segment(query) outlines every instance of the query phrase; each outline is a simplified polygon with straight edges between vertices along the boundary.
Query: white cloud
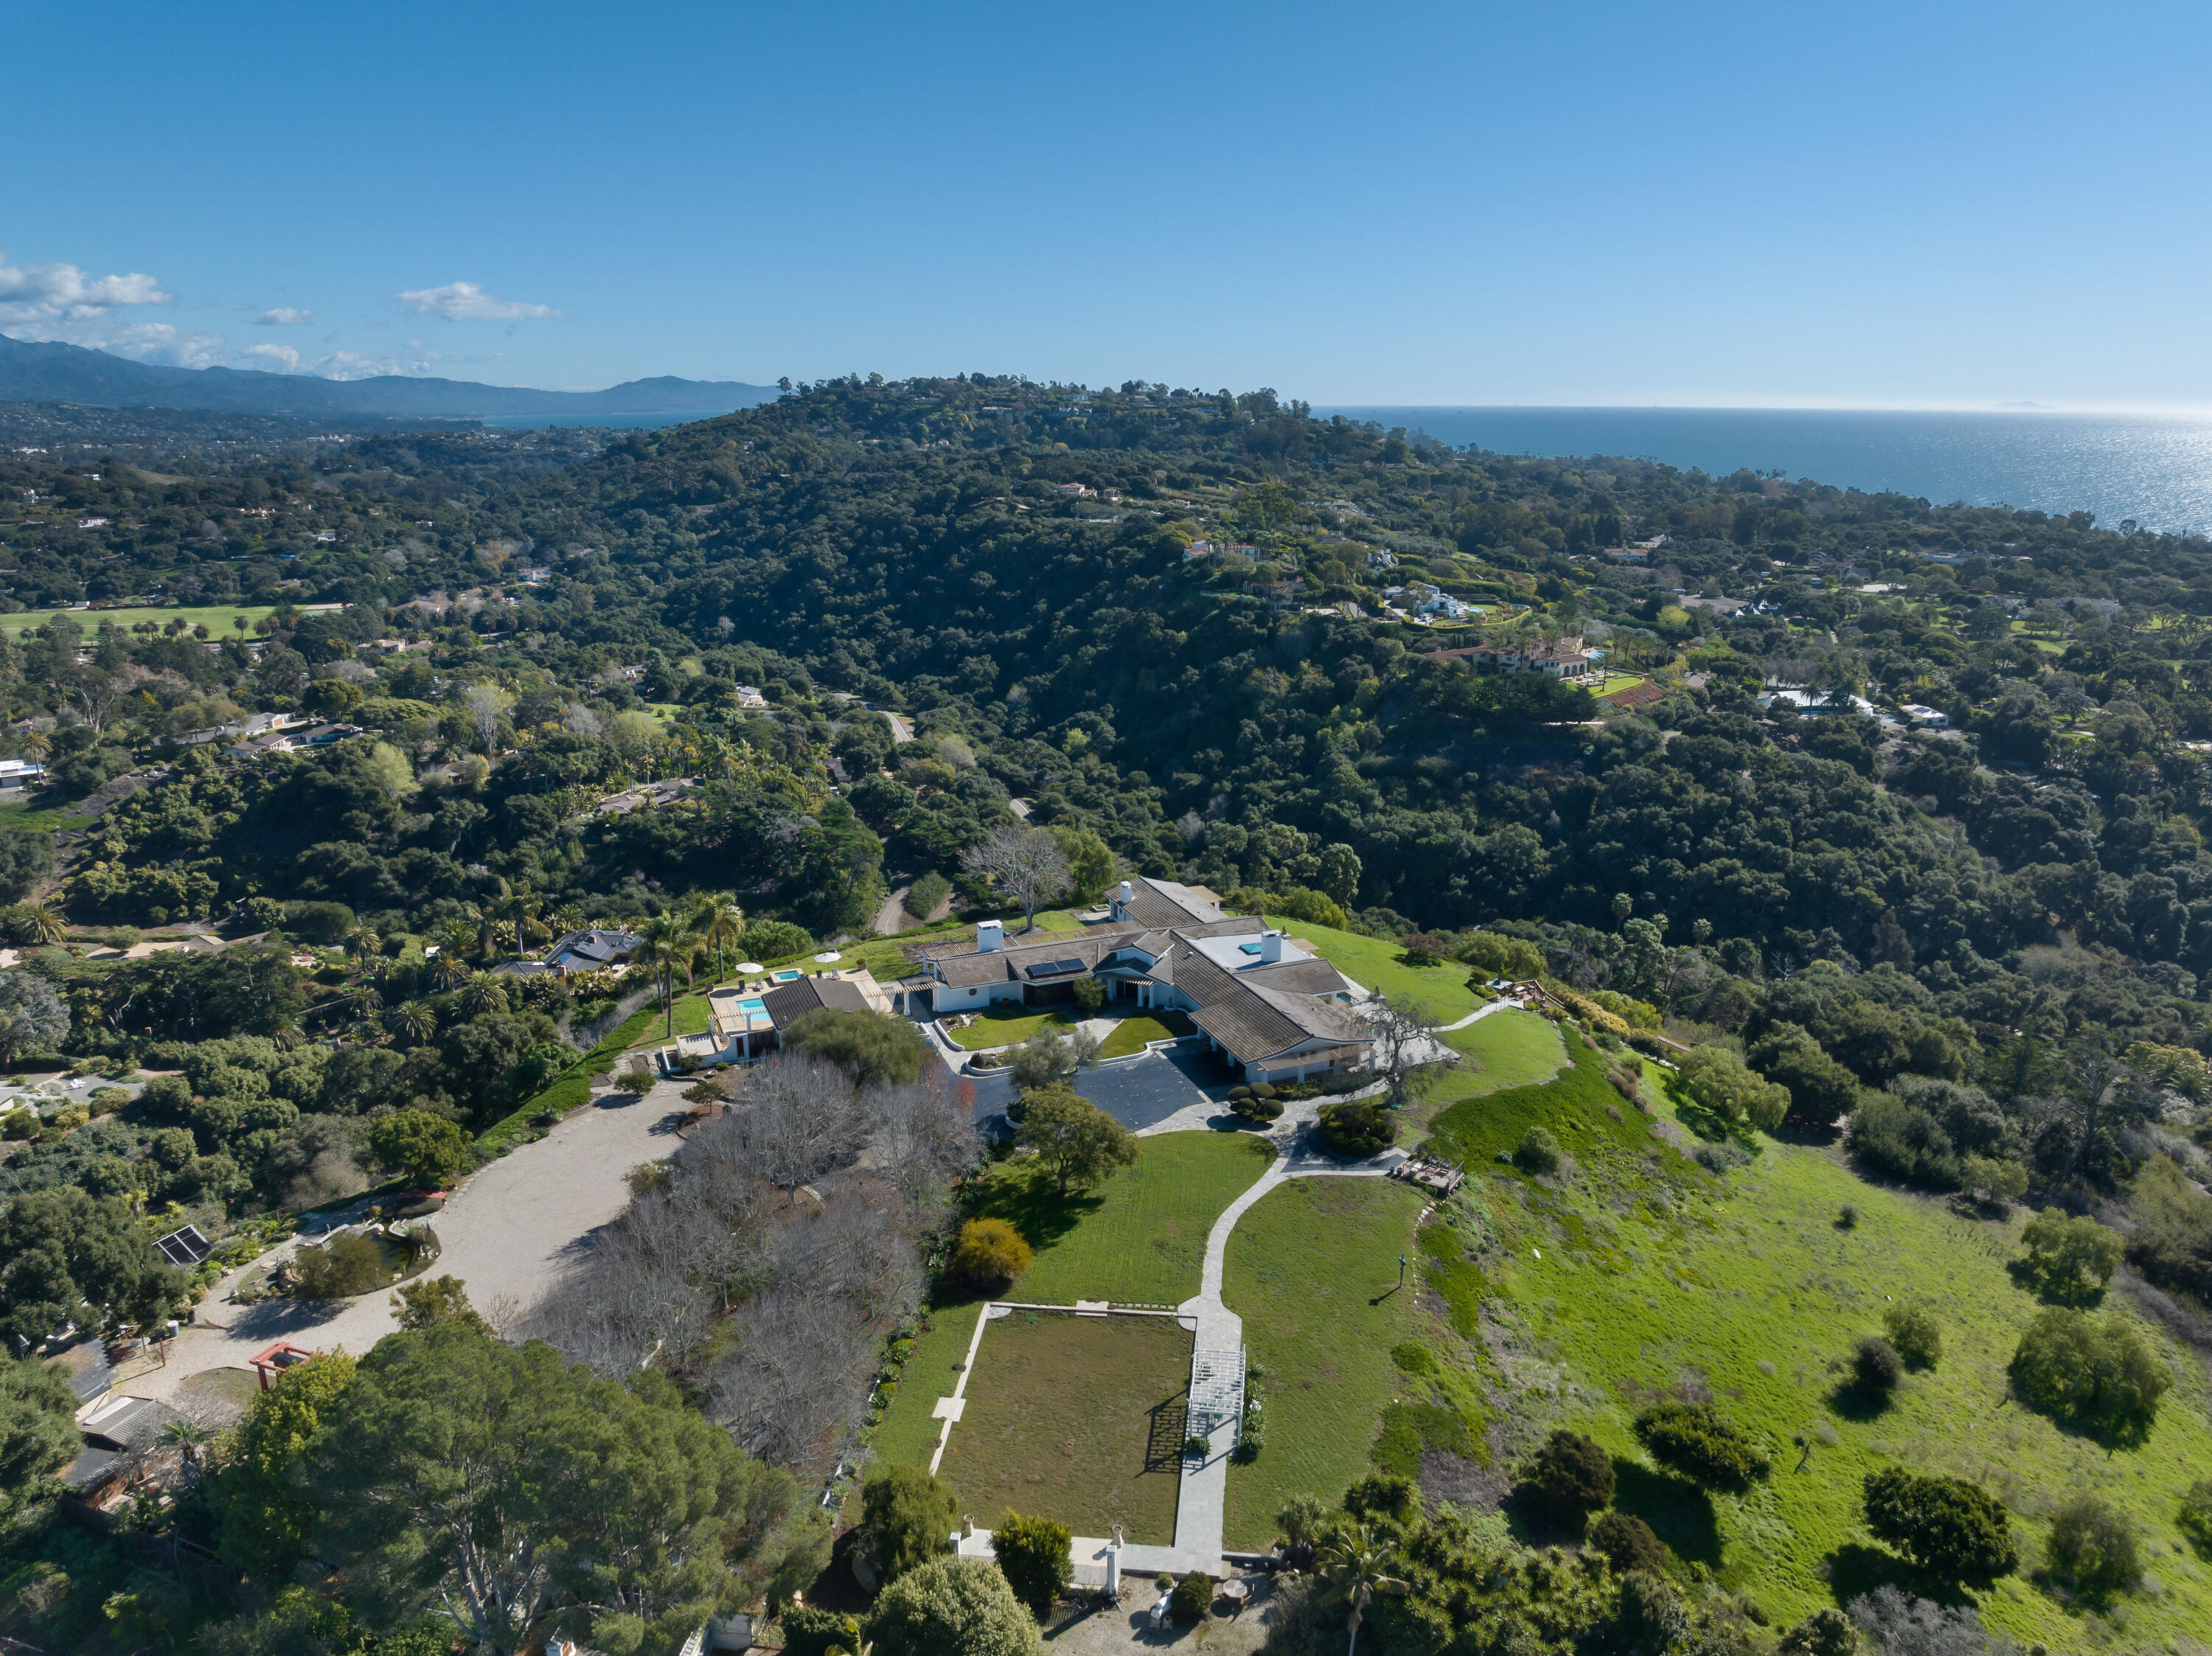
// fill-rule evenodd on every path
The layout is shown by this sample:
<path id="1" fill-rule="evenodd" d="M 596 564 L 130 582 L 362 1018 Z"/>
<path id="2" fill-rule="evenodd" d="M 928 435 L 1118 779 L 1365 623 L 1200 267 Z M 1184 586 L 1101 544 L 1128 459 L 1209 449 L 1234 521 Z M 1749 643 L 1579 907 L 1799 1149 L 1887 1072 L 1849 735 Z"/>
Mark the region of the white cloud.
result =
<path id="1" fill-rule="evenodd" d="M 163 289 L 155 277 L 143 273 L 117 274 L 90 279 L 81 267 L 65 263 L 27 266 L 11 264 L 0 253 L 0 330 L 21 338 L 105 345 L 107 331 L 100 326 L 117 308 L 173 303 L 174 295 Z"/>
<path id="2" fill-rule="evenodd" d="M 457 282 L 435 288 L 404 292 L 397 297 L 417 314 L 434 315 L 449 321 L 533 318 L 559 316 L 560 312 L 550 306 L 501 299 L 485 293 L 477 282 Z"/>
<path id="3" fill-rule="evenodd" d="M 244 359 L 258 360 L 275 370 L 288 373 L 297 372 L 301 360 L 300 352 L 293 347 L 270 343 L 259 343 L 246 348 L 240 355 Z"/>
<path id="4" fill-rule="evenodd" d="M 206 367 L 222 363 L 229 354 L 228 342 L 220 335 L 151 322 L 140 322 L 84 331 L 97 337 L 70 339 L 69 343 L 87 344 L 101 350 L 133 360 L 191 368 Z"/>
<path id="5" fill-rule="evenodd" d="M 254 325 L 264 326 L 295 325 L 306 324 L 313 319 L 314 312 L 311 310 L 286 306 L 278 306 L 252 316 L 250 319 Z"/>

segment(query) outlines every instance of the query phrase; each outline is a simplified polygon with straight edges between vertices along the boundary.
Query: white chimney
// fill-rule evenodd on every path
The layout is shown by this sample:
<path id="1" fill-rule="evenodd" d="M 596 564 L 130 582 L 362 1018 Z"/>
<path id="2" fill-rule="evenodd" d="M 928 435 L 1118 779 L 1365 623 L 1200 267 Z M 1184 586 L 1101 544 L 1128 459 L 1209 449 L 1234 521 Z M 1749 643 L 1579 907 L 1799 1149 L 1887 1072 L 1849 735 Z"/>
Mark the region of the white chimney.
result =
<path id="1" fill-rule="evenodd" d="M 1283 934 L 1279 931 L 1269 930 L 1261 934 L 1260 961 L 1262 964 L 1279 962 L 1282 957 Z"/>
<path id="2" fill-rule="evenodd" d="M 1128 880 L 1122 880 L 1118 886 L 1115 901 L 1118 907 L 1124 909 L 1133 901 L 1133 883 Z"/>
<path id="3" fill-rule="evenodd" d="M 1003 925 L 999 919 L 979 921 L 976 931 L 976 945 L 978 953 L 999 951 L 1003 946 Z"/>

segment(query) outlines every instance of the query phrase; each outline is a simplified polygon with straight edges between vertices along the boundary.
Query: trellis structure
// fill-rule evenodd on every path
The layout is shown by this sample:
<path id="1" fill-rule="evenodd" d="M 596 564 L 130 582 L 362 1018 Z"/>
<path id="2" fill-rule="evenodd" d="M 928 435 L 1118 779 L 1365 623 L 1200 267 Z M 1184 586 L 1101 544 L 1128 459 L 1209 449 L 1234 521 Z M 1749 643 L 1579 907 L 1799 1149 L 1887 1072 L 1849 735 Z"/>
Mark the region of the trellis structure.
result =
<path id="1" fill-rule="evenodd" d="M 1187 1411 L 1188 1436 L 1207 1437 L 1224 1422 L 1235 1423 L 1241 1436 L 1247 1365 L 1246 1350 L 1241 1345 L 1234 1349 L 1199 1347 L 1194 1349 Z"/>

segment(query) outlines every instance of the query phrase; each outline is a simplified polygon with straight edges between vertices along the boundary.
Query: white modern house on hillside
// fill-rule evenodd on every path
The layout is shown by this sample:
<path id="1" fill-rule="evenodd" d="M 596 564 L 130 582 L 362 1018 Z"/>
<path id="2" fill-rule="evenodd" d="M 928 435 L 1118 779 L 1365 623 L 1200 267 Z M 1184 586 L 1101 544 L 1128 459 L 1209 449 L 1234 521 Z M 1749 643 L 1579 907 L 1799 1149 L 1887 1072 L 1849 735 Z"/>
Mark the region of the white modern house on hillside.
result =
<path id="1" fill-rule="evenodd" d="M 1011 945 L 999 920 L 980 922 L 971 947 L 956 944 L 923 961 L 933 1005 L 941 1014 L 1010 1003 L 1042 1007 L 1072 1003 L 1076 982 L 1089 978 L 1102 984 L 1109 1000 L 1188 1014 L 1209 1046 L 1250 1081 L 1291 1081 L 1364 1066 L 1374 1038 L 1356 1004 L 1364 994 L 1328 962 L 1255 916 L 1228 917 L 1199 889 L 1139 877 L 1122 882 L 1110 901 L 1108 920 L 1081 937 Z"/>

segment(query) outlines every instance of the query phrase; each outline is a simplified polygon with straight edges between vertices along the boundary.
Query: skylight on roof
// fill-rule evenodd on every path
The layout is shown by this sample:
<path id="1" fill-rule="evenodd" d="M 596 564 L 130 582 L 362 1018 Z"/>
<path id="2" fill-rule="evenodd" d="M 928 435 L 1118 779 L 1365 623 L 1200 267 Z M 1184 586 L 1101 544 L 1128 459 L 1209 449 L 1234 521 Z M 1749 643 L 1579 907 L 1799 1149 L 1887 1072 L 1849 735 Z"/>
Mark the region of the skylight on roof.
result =
<path id="1" fill-rule="evenodd" d="M 1028 974 L 1032 980 L 1066 975 L 1083 972 L 1085 968 L 1084 961 L 1073 958 L 1065 958 L 1034 964 L 1026 968 Z"/>
<path id="2" fill-rule="evenodd" d="M 1262 945 L 1257 943 L 1249 943 L 1238 945 L 1239 952 L 1244 955 L 1256 956 L 1262 952 Z"/>

